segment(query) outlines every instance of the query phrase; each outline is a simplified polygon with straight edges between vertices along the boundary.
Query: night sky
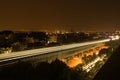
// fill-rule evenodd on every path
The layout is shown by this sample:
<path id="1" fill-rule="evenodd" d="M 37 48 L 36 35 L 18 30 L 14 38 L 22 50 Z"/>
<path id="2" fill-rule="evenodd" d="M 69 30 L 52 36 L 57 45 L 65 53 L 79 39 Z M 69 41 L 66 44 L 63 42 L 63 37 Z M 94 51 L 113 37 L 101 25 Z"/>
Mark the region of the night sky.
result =
<path id="1" fill-rule="evenodd" d="M 52 31 L 57 30 L 64 30 L 83 31 L 112 31 L 118 29 L 120 29 L 120 0 L 4 0 L 2 1 L 0 0 L 0 30 L 8 30 L 6 29 L 13 30 L 48 30 Z"/>

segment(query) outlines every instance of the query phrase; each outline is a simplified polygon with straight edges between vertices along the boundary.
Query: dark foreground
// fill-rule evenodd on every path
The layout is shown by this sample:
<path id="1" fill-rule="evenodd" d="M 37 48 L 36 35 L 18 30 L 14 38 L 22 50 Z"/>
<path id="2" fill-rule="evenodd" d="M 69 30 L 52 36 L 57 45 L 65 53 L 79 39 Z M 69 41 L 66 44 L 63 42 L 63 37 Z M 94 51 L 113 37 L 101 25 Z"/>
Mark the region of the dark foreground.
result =
<path id="1" fill-rule="evenodd" d="M 0 69 L 0 80 L 80 80 L 80 76 L 73 70 L 72 70 L 62 62 L 58 60 L 55 61 L 51 63 L 51 64 L 43 62 L 36 65 L 34 65 L 29 62 L 20 62 L 16 64 L 10 66 L 2 69 Z"/>
<path id="2" fill-rule="evenodd" d="M 94 78 L 91 78 L 91 73 L 95 74 L 94 73 L 94 72 L 92 72 L 86 73 L 86 71 L 82 71 L 80 66 L 82 65 L 79 65 L 74 68 L 70 68 L 64 63 L 58 60 L 56 60 L 51 63 L 44 62 L 36 64 L 34 64 L 30 62 L 20 62 L 13 64 L 10 65 L 5 67 L 0 68 L 0 80 L 91 80 Z M 112 55 L 112 57 L 111 54 L 112 53 L 111 51 L 113 47 L 115 50 L 118 46 L 120 42 L 120 41 L 114 41 L 116 42 L 111 42 L 108 44 L 106 44 L 111 46 L 112 48 L 109 49 L 107 51 L 111 57 L 109 58 L 108 60 L 98 73 L 95 77 L 94 80 L 119 80 L 120 76 L 120 47 L 116 50 L 115 51 Z M 104 50 L 99 53 L 106 53 L 106 50 Z M 97 67 L 96 69 L 95 67 L 93 71 L 95 70 L 96 71 Z M 98 68 L 98 65 L 97 66 Z"/>
<path id="3" fill-rule="evenodd" d="M 101 69 L 95 77 L 94 80 L 120 80 L 120 45 L 119 47 L 109 59 L 106 63 Z"/>

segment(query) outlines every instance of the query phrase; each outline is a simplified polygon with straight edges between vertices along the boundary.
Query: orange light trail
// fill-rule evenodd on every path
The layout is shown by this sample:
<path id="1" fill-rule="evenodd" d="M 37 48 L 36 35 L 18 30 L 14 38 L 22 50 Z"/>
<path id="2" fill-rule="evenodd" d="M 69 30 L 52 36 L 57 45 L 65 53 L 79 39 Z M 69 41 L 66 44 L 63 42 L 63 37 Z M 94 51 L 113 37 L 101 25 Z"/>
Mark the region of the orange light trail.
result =
<path id="1" fill-rule="evenodd" d="M 78 65 L 78 64 L 82 64 L 83 62 L 82 63 L 82 58 L 78 57 L 74 57 L 72 60 L 68 61 L 67 65 L 70 67 L 74 67 Z"/>
<path id="2" fill-rule="evenodd" d="M 68 61 L 66 59 L 62 59 L 60 60 L 64 62 L 71 68 L 77 66 L 79 64 L 84 64 L 83 60 L 82 59 L 82 55 L 80 56 L 75 56 Z M 105 49 L 110 47 L 108 46 L 102 46 L 95 50 L 96 53 L 95 54 L 98 55 L 100 50 L 104 49 L 105 47 Z M 94 52 L 94 50 L 89 50 L 91 51 L 87 51 L 85 52 L 86 56 L 92 55 L 91 56 L 95 53 Z"/>

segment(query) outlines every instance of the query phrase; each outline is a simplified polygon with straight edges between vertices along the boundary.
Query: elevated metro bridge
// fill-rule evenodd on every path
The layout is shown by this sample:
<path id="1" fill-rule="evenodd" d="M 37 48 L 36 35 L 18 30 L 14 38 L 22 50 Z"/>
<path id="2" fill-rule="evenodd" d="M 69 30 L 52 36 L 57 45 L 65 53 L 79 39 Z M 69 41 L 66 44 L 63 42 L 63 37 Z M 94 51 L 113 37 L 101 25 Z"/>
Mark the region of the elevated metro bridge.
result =
<path id="1" fill-rule="evenodd" d="M 100 40 L 87 42 L 77 43 L 65 45 L 50 47 L 37 49 L 31 50 L 22 51 L 3 54 L 0 54 L 0 67 L 3 66 L 14 63 L 21 61 L 30 61 L 34 63 L 47 61 L 50 62 L 51 62 L 56 59 L 60 59 L 76 55 L 93 48 L 100 47 L 98 46 L 105 45 L 102 43 L 108 42 L 111 40 L 109 39 L 103 39 L 105 40 Z"/>

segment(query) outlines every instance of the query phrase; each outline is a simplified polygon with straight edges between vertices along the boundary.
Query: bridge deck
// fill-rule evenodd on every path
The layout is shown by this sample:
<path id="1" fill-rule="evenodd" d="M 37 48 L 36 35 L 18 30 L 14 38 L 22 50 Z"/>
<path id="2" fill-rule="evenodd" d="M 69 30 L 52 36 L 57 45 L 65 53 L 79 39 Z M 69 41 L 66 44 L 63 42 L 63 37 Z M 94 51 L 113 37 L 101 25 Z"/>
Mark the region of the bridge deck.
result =
<path id="1" fill-rule="evenodd" d="M 66 45 L 51 47 L 38 49 L 30 50 L 23 51 L 10 53 L 11 54 L 0 54 L 0 62 L 2 62 L 12 60 L 16 60 L 17 59 L 29 57 L 39 55 L 51 53 L 55 52 L 60 51 L 71 49 L 72 49 L 84 46 L 95 44 L 107 42 L 111 39 L 105 39 L 103 40 L 91 41 L 89 42 L 77 43 Z"/>

